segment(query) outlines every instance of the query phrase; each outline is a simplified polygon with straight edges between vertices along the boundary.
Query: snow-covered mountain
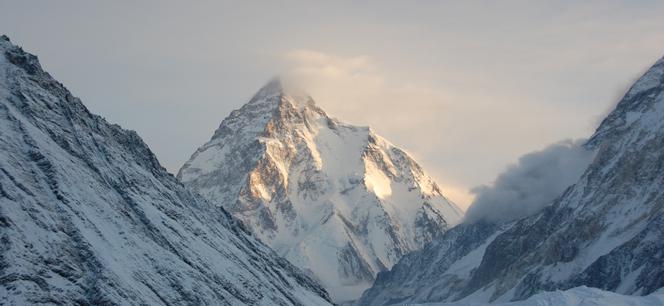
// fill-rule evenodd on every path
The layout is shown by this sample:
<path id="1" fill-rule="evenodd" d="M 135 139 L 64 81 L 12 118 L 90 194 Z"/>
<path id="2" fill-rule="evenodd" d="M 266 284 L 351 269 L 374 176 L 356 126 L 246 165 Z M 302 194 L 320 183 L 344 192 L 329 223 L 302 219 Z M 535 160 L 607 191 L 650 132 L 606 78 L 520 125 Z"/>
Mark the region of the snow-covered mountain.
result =
<path id="1" fill-rule="evenodd" d="M 456 226 L 423 250 L 406 256 L 388 272 L 379 275 L 373 287 L 364 293 L 359 305 L 376 305 L 449 301 L 498 301 L 521 300 L 542 291 L 571 288 L 584 285 L 625 294 L 642 295 L 651 293 L 664 286 L 664 59 L 661 59 L 635 83 L 586 144 L 587 148 L 598 151 L 593 161 L 579 180 L 540 213 L 508 224 L 496 225 L 483 221 Z"/>
<path id="2" fill-rule="evenodd" d="M 210 141 L 198 149 L 180 170 L 178 177 L 183 183 L 208 199 L 226 208 L 259 238 L 297 266 L 309 270 L 328 290 L 335 301 L 342 301 L 355 298 L 372 283 L 377 273 L 388 269 L 406 253 L 419 249 L 460 220 L 462 213 L 456 206 L 444 197 L 439 187 L 407 153 L 391 144 L 368 128 L 349 125 L 332 118 L 316 105 L 309 95 L 284 85 L 280 79 L 274 79 L 266 85 L 247 103 L 224 119 Z"/>
<path id="3" fill-rule="evenodd" d="M 0 38 L 0 305 L 64 304 L 70 305 L 328 305 L 327 293 L 313 280 L 251 236 L 221 208 L 213 205 L 189 191 L 161 167 L 154 155 L 135 132 L 122 129 L 89 112 L 79 100 L 41 68 L 36 57 L 11 44 L 6 36 Z"/>

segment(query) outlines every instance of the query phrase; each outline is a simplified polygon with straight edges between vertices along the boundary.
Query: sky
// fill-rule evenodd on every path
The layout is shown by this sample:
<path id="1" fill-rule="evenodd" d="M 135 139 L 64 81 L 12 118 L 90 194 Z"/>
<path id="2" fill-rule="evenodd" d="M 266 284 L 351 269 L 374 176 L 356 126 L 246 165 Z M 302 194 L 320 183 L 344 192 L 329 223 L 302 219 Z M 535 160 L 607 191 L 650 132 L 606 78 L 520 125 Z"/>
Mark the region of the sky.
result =
<path id="1" fill-rule="evenodd" d="M 447 196 L 465 208 L 472 200 L 474 186 L 490 185 L 505 168 L 516 163 L 524 153 L 539 150 L 562 140 L 588 137 L 604 115 L 608 113 L 631 83 L 664 53 L 664 1 L 338 1 L 72 1 L 0 0 L 0 32 L 8 35 L 14 43 L 39 56 L 42 65 L 96 113 L 139 133 L 169 171 L 175 173 L 197 148 L 208 140 L 223 118 L 246 102 L 263 84 L 276 75 L 297 76 L 321 108 L 345 122 L 370 126 L 379 134 L 410 153 L 439 182 Z"/>

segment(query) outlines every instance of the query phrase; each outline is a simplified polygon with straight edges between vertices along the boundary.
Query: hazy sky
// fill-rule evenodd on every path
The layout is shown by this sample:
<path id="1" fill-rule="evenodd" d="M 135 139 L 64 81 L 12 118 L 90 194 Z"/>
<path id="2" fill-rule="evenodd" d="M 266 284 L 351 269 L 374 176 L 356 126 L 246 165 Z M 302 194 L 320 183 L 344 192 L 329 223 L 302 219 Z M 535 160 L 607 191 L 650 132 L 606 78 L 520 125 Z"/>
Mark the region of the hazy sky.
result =
<path id="1" fill-rule="evenodd" d="M 0 32 L 9 35 L 13 42 L 38 55 L 46 69 L 84 101 L 91 110 L 124 127 L 138 131 L 168 169 L 174 173 L 196 148 L 208 140 L 224 116 L 247 101 L 270 77 L 285 73 L 303 77 L 312 96 L 328 113 L 350 123 L 372 126 L 377 132 L 412 154 L 441 184 L 448 195 L 464 206 L 471 201 L 467 190 L 479 184 L 490 184 L 498 173 L 524 153 L 538 149 L 565 138 L 587 137 L 634 79 L 664 53 L 664 2 L 660 1 L 526 1 L 447 2 L 443 1 L 366 1 L 323 3 L 291 1 L 104 1 L 0 1 Z"/>

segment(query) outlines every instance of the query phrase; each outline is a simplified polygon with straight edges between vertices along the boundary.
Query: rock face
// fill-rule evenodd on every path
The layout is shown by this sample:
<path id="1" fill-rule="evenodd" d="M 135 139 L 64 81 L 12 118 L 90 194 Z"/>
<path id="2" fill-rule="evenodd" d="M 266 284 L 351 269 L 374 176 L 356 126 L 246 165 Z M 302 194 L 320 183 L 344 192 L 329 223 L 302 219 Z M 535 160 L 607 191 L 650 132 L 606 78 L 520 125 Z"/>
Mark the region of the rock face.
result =
<path id="1" fill-rule="evenodd" d="M 610 115 L 605 119 L 586 145 L 590 149 L 597 150 L 597 155 L 578 182 L 569 188 L 548 207 L 538 214 L 512 223 L 494 227 L 485 232 L 486 226 L 483 222 L 462 225 L 449 231 L 431 246 L 419 252 L 404 257 L 390 272 L 379 275 L 374 287 L 364 293 L 360 305 L 381 305 L 393 303 L 450 301 L 459 300 L 494 301 L 521 300 L 544 290 L 566 289 L 584 285 L 625 294 L 646 295 L 664 286 L 664 58 L 634 84 Z M 471 232 L 476 238 L 458 239 L 464 232 Z"/>
<path id="2" fill-rule="evenodd" d="M 221 124 L 210 141 L 198 149 L 180 170 L 178 177 L 183 183 L 208 199 L 224 207 L 245 224 L 255 235 L 297 266 L 307 269 L 326 287 L 336 301 L 354 299 L 372 283 L 376 274 L 389 268 L 404 254 L 419 249 L 460 220 L 462 212 L 443 196 L 439 187 L 408 154 L 386 141 L 368 128 L 349 125 L 328 116 L 307 94 L 286 88 L 278 78 L 262 88 L 246 105 L 230 114 Z"/>
<path id="3" fill-rule="evenodd" d="M 4 35 L 0 39 L 0 305 L 66 304 L 95 305 L 180 305 L 187 304 L 240 305 L 328 305 L 327 293 L 314 281 L 252 237 L 222 209 L 189 192 L 171 175 L 162 168 L 154 155 L 135 132 L 124 130 L 89 112 L 79 100 L 41 68 L 36 57 L 11 44 Z"/>

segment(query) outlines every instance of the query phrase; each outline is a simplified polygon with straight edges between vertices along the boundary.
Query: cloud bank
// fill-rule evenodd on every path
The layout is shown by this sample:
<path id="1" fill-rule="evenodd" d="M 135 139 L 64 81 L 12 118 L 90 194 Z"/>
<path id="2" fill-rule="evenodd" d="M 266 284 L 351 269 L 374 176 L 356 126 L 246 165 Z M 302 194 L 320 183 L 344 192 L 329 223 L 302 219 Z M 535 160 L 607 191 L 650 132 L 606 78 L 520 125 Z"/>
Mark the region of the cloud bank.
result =
<path id="1" fill-rule="evenodd" d="M 520 157 L 517 164 L 510 166 L 499 175 L 492 186 L 482 186 L 476 187 L 470 191 L 477 196 L 466 213 L 466 222 L 473 222 L 483 219 L 493 222 L 507 222 L 534 214 L 547 206 L 569 186 L 576 182 L 592 160 L 594 153 L 583 148 L 584 139 L 567 140 L 551 145 L 540 151 L 531 152 Z"/>

